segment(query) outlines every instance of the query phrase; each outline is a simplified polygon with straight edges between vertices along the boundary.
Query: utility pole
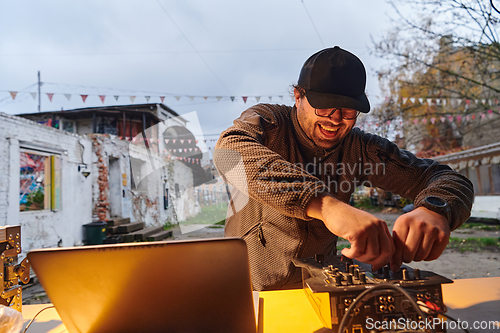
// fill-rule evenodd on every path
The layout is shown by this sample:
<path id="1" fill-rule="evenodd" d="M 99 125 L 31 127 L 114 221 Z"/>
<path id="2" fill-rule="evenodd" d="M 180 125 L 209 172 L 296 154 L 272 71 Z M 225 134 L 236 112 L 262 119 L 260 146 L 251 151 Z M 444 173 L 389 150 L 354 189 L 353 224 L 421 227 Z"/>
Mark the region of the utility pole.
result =
<path id="1" fill-rule="evenodd" d="M 41 112 L 41 86 L 40 75 L 40 71 L 38 71 L 38 112 Z"/>

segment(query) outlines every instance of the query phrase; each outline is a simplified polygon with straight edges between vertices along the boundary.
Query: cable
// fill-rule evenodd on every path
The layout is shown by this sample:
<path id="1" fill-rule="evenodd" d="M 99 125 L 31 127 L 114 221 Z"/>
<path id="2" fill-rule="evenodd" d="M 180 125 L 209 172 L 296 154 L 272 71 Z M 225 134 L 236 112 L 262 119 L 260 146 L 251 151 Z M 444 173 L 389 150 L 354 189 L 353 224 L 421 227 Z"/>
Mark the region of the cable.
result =
<path id="1" fill-rule="evenodd" d="M 301 0 L 301 2 L 305 10 L 316 33 L 323 47 L 325 47 L 325 45 L 315 25 L 313 20 L 308 11 L 305 5 L 303 0 Z"/>
<path id="2" fill-rule="evenodd" d="M 420 308 L 410 295 L 402 288 L 398 286 L 392 284 L 384 283 L 385 284 L 380 284 L 373 287 L 364 291 L 360 294 L 356 298 L 351 304 L 343 317 L 341 322 L 339 326 L 338 332 L 344 332 L 345 327 L 349 326 L 350 323 L 353 317 L 351 313 L 359 302 L 369 294 L 377 290 L 384 289 L 393 289 L 389 291 L 396 291 L 404 295 L 414 308 L 422 319 L 426 317 Z M 431 332 L 435 333 L 434 329 L 431 329 Z M 412 332 L 418 332 L 417 330 Z"/>
<path id="3" fill-rule="evenodd" d="M 51 306 L 49 306 L 42 309 L 34 316 L 23 331 L 22 333 L 25 333 L 30 326 L 34 321 L 37 316 L 42 312 L 46 310 L 52 308 L 56 308 L 53 305 Z"/>

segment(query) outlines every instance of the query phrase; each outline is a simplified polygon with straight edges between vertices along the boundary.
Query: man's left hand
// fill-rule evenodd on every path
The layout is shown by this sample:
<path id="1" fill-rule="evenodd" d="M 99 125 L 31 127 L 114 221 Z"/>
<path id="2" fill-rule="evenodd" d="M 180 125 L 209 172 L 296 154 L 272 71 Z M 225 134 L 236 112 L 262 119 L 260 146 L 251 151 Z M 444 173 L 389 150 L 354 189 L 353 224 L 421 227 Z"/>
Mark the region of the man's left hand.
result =
<path id="1" fill-rule="evenodd" d="M 450 229 L 449 224 L 445 217 L 424 207 L 420 207 L 399 217 L 395 222 L 393 229 L 393 239 L 396 250 L 391 260 L 391 270 L 398 271 L 403 262 L 408 263 L 414 261 L 428 261 L 437 259 L 442 253 L 448 244 L 450 235 Z"/>

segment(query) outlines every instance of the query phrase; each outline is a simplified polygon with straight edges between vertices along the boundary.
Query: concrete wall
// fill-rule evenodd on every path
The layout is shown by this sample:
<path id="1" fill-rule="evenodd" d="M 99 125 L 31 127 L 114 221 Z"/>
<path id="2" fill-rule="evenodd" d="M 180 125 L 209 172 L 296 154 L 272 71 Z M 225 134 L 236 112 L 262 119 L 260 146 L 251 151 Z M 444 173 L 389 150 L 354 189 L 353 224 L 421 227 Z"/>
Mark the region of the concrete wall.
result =
<path id="1" fill-rule="evenodd" d="M 115 216 L 129 218 L 134 222 L 138 221 L 143 222 L 148 226 L 159 226 L 169 222 L 174 224 L 200 213 L 200 208 L 196 201 L 193 188 L 193 178 L 191 169 L 179 161 L 167 159 L 154 153 L 150 154 L 142 141 L 135 144 L 110 135 L 93 134 L 88 136 L 92 139 L 92 171 L 94 175 L 92 194 L 94 219 L 104 221 L 111 219 Z M 169 190 L 169 204 L 166 210 L 164 207 L 164 199 L 165 187 Z M 177 198 L 175 190 L 175 183 L 181 190 Z"/>
<path id="2" fill-rule="evenodd" d="M 24 254 L 31 249 L 48 247 L 81 245 L 83 233 L 82 225 L 92 221 L 92 184 L 91 177 L 85 178 L 78 170 L 78 165 L 84 163 L 91 165 L 91 142 L 87 138 L 74 134 L 47 127 L 26 119 L 0 113 L 0 178 L 0 225 L 21 225 L 21 245 Z M 24 149 L 28 149 L 33 152 L 49 153 L 60 157 L 61 165 L 61 210 L 20 211 L 20 152 Z"/>

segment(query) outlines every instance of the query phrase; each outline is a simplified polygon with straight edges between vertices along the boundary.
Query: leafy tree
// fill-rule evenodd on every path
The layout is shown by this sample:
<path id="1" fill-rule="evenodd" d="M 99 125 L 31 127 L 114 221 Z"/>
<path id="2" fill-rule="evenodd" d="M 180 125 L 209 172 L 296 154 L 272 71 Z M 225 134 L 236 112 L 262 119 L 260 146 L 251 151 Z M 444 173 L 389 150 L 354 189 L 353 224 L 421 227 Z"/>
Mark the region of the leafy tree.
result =
<path id="1" fill-rule="evenodd" d="M 408 148 L 417 152 L 420 156 L 429 157 L 500 140 L 500 135 L 495 129 L 500 122 L 498 115 L 498 101 L 500 94 L 499 70 L 500 66 L 500 46 L 496 29 L 499 24 L 500 15 L 488 0 L 401 0 L 390 2 L 399 17 L 393 19 L 393 27 L 379 40 L 374 42 L 374 54 L 389 60 L 390 65 L 379 72 L 379 79 L 383 92 L 391 97 L 376 112 L 381 118 L 389 116 L 399 115 L 405 119 L 404 133 Z"/>

